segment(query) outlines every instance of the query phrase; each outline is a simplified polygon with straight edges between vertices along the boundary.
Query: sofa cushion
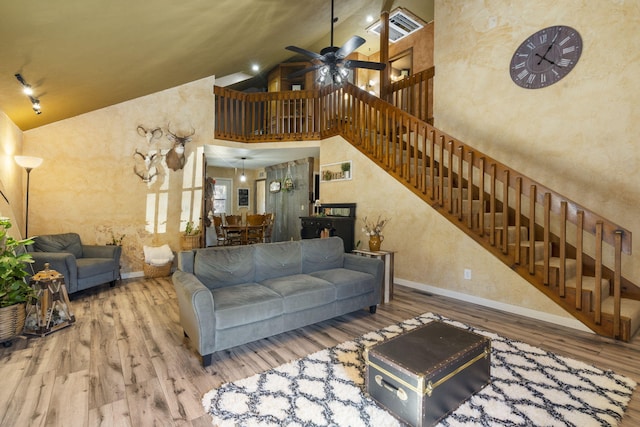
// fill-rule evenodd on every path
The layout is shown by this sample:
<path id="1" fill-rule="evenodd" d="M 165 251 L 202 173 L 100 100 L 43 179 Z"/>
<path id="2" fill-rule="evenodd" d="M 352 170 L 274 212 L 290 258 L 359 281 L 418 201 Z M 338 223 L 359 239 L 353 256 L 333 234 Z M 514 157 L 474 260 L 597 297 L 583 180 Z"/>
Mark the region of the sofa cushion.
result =
<path id="1" fill-rule="evenodd" d="M 301 245 L 299 241 L 293 241 L 289 242 L 282 242 L 267 244 L 259 244 L 254 246 L 255 250 L 255 282 L 262 282 L 268 279 L 279 277 L 288 276 L 301 273 Z"/>
<path id="2" fill-rule="evenodd" d="M 116 267 L 115 260 L 106 258 L 78 258 L 76 261 L 78 279 L 81 279 L 95 276 L 106 273 L 112 273 Z"/>
<path id="3" fill-rule="evenodd" d="M 301 241 L 302 245 L 302 273 L 310 273 L 316 271 L 343 267 L 344 259 L 344 248 L 342 239 L 338 237 L 332 237 L 323 239 L 306 239 Z"/>
<path id="4" fill-rule="evenodd" d="M 83 251 L 80 236 L 76 233 L 65 233 L 61 234 L 38 236 L 34 238 L 33 250 L 40 252 L 65 252 L 73 254 L 75 258 L 81 258 L 83 255 Z"/>
<path id="5" fill-rule="evenodd" d="M 336 299 L 339 300 L 369 293 L 374 291 L 375 281 L 375 277 L 371 274 L 343 268 L 337 268 L 310 273 L 311 276 L 330 282 L 336 287 Z"/>
<path id="6" fill-rule="evenodd" d="M 194 261 L 194 274 L 210 289 L 235 285 L 254 281 L 255 274 L 254 259 L 254 249 L 252 245 L 246 246 L 220 247 L 197 250 Z"/>
<path id="7" fill-rule="evenodd" d="M 299 274 L 262 281 L 262 284 L 280 295 L 284 298 L 284 313 L 290 313 L 316 307 L 333 302 L 336 298 L 336 291 L 334 286 L 330 283 L 319 278 L 304 274 Z"/>
<path id="8" fill-rule="evenodd" d="M 217 329 L 225 329 L 260 321 L 278 316 L 283 313 L 283 302 L 282 297 L 270 289 L 257 283 L 245 283 L 232 286 L 217 288 L 212 290 L 214 301 L 215 316 Z"/>

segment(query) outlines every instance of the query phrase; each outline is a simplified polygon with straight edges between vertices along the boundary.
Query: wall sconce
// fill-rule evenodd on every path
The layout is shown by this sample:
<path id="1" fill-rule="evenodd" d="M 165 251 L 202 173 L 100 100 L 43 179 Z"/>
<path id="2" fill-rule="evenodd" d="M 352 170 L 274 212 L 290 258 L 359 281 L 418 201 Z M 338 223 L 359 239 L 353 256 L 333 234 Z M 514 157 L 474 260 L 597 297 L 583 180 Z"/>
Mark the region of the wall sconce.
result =
<path id="1" fill-rule="evenodd" d="M 26 170 L 27 174 L 26 196 L 25 217 L 25 238 L 28 238 L 28 224 L 29 202 L 30 175 L 31 170 L 40 166 L 43 161 L 42 158 L 27 156 L 15 156 L 14 159 L 18 165 L 22 167 Z"/>
<path id="2" fill-rule="evenodd" d="M 28 84 L 26 82 L 19 72 L 15 76 L 16 78 L 22 86 L 23 93 L 27 96 L 32 104 L 32 108 L 37 115 L 41 114 L 41 108 L 39 99 L 33 96 L 33 88 Z"/>
<path id="3" fill-rule="evenodd" d="M 246 157 L 242 157 L 242 174 L 240 177 L 240 181 L 242 182 L 246 182 L 245 167 L 245 163 Z"/>

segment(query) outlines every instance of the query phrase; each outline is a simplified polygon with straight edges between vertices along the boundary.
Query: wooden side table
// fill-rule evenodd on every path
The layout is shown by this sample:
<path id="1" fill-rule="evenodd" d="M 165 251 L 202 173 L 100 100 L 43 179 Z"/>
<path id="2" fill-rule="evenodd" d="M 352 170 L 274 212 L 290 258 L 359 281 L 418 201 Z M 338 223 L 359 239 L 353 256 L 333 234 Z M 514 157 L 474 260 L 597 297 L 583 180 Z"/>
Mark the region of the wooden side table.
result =
<path id="1" fill-rule="evenodd" d="M 393 299 L 394 277 L 394 251 L 380 250 L 381 251 L 360 250 L 356 249 L 351 252 L 357 255 L 381 259 L 384 261 L 384 273 L 383 286 L 381 298 L 381 303 L 388 303 Z"/>

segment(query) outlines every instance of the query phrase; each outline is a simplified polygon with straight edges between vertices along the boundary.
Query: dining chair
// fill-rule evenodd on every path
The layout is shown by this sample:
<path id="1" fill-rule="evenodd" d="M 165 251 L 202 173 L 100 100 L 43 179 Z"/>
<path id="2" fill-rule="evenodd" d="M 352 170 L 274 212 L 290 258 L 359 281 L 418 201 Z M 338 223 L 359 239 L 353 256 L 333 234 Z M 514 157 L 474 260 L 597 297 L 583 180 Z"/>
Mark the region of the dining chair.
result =
<path id="1" fill-rule="evenodd" d="M 222 216 L 218 216 L 214 215 L 213 217 L 214 229 L 215 229 L 217 245 L 226 245 L 228 244 L 222 225 L 223 225 L 222 220 Z"/>
<path id="2" fill-rule="evenodd" d="M 275 214 L 273 213 L 265 213 L 264 216 L 264 224 L 265 224 L 263 237 L 263 241 L 269 243 L 271 242 L 272 238 L 272 232 L 274 224 Z"/>
<path id="3" fill-rule="evenodd" d="M 224 220 L 225 223 L 223 227 L 224 234 L 227 245 L 238 245 L 243 244 L 245 231 L 242 226 L 242 217 L 239 215 L 225 215 Z"/>
<path id="4" fill-rule="evenodd" d="M 247 227 L 246 234 L 246 243 L 262 243 L 264 239 L 264 230 L 265 226 L 264 222 L 265 220 L 264 215 L 260 214 L 251 214 L 246 216 L 246 223 Z"/>

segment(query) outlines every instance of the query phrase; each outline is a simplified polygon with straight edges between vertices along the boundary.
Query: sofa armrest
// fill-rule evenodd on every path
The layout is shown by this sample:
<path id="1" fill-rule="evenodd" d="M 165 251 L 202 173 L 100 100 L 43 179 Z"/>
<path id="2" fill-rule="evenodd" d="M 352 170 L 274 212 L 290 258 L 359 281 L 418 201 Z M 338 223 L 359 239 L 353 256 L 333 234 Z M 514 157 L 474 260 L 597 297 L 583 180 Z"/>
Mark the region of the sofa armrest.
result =
<path id="1" fill-rule="evenodd" d="M 122 247 L 117 245 L 82 245 L 83 253 L 83 258 L 106 258 L 113 259 L 119 264 L 120 257 L 121 255 Z"/>
<path id="2" fill-rule="evenodd" d="M 172 279 L 176 292 L 178 301 L 181 325 L 184 331 L 189 337 L 194 344 L 201 356 L 209 355 L 215 351 L 215 330 L 216 326 L 214 309 L 215 309 L 213 296 L 210 290 L 193 274 L 178 270 L 173 274 Z"/>
<path id="3" fill-rule="evenodd" d="M 177 257 L 178 262 L 176 267 L 181 271 L 189 273 L 194 273 L 194 268 L 195 250 L 190 250 L 188 251 L 184 251 L 178 252 Z"/>
<path id="4" fill-rule="evenodd" d="M 348 253 L 344 253 L 344 268 L 363 272 L 371 274 L 375 277 L 375 281 L 377 285 L 375 288 L 375 294 L 376 302 L 380 300 L 384 277 L 384 263 L 381 259 L 365 257 Z"/>
<path id="5" fill-rule="evenodd" d="M 33 272 L 37 273 L 45 268 L 45 263 L 50 263 L 50 269 L 57 271 L 64 276 L 67 290 L 70 294 L 76 291 L 77 283 L 77 271 L 76 258 L 71 253 L 65 252 L 29 252 L 34 261 L 32 265 Z"/>

